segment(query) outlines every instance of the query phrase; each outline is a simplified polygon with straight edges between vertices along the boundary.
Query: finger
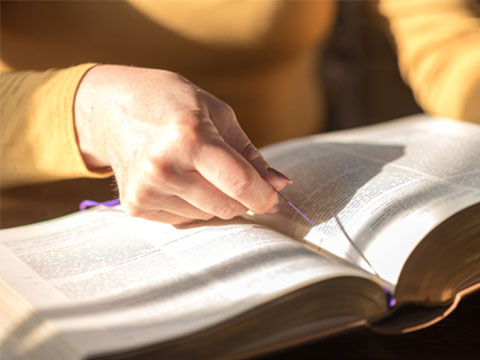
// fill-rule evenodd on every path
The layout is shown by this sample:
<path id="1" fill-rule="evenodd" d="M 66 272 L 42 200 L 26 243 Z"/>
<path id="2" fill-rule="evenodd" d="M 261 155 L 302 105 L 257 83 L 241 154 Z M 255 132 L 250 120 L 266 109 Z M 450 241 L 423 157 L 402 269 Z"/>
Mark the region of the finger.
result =
<path id="1" fill-rule="evenodd" d="M 152 199 L 146 204 L 144 204 L 145 210 L 152 211 L 156 210 L 160 210 L 176 215 L 194 220 L 207 220 L 211 219 L 214 215 L 210 212 L 206 212 L 175 195 L 167 195 L 159 194 L 156 196 L 152 196 Z"/>
<path id="2" fill-rule="evenodd" d="M 256 147 L 252 143 L 240 125 L 233 110 L 228 105 L 220 106 L 214 106 L 212 103 L 210 114 L 213 121 L 217 126 L 219 133 L 227 143 L 248 161 L 267 182 L 277 190 L 283 189 L 287 184 L 291 184 L 293 182 L 287 177 L 281 176 L 277 173 L 270 171 L 270 167 Z M 225 123 L 229 126 L 220 126 Z M 218 118 L 222 116 L 222 120 Z"/>
<path id="3" fill-rule="evenodd" d="M 248 209 L 239 202 L 233 199 L 221 191 L 196 172 L 191 172 L 188 176 L 184 176 L 176 191 L 178 195 L 193 206 L 206 213 L 224 219 L 230 219 L 234 217 L 245 213 Z"/>
<path id="4" fill-rule="evenodd" d="M 193 221 L 196 219 L 186 217 L 176 214 L 174 214 L 164 210 L 156 208 L 150 208 L 146 207 L 142 202 L 141 206 L 131 202 L 122 201 L 122 206 L 126 213 L 131 216 L 136 217 L 144 218 L 150 220 L 157 221 L 170 224 L 181 224 Z"/>
<path id="5" fill-rule="evenodd" d="M 293 181 L 287 176 L 281 172 L 274 168 L 270 167 L 269 167 L 261 173 L 262 177 L 268 181 L 278 191 L 282 189 L 288 184 L 293 184 Z"/>
<path id="6" fill-rule="evenodd" d="M 191 204 L 171 193 L 166 194 L 158 189 L 160 189 L 160 185 L 156 179 L 148 180 L 149 176 L 144 176 L 144 182 L 141 186 L 135 187 L 128 192 L 129 196 L 125 197 L 122 202 L 129 213 L 133 213 L 137 216 L 142 216 L 148 212 L 162 211 L 183 217 L 184 218 L 207 220 L 213 217 L 212 215 L 201 210 L 191 205 Z M 162 189 L 169 188 L 166 184 L 162 184 Z"/>
<path id="7" fill-rule="evenodd" d="M 136 216 L 149 220 L 170 224 L 175 225 L 186 224 L 195 221 L 194 219 L 184 217 L 161 210 L 147 210 L 141 213 L 143 214 Z"/>
<path id="8" fill-rule="evenodd" d="M 256 213 L 266 213 L 278 203 L 278 197 L 272 186 L 263 179 L 252 165 L 235 150 L 226 143 L 220 138 L 212 138 L 200 147 L 194 158 L 194 164 L 196 168 L 203 177 L 214 186 L 230 197 Z"/>
<path id="9" fill-rule="evenodd" d="M 135 195 L 131 202 L 132 207 L 138 206 L 150 209 L 155 208 L 183 216 L 206 220 L 214 216 L 224 219 L 229 219 L 242 214 L 249 210 L 240 203 L 221 191 L 210 183 L 195 170 L 191 170 L 181 169 L 177 166 L 172 167 L 165 164 L 158 168 L 151 167 L 146 176 L 143 176 L 143 181 L 148 183 L 148 186 L 143 185 L 139 191 L 137 187 L 129 192 Z M 160 188 L 159 179 L 164 179 L 161 186 L 162 191 L 157 190 Z M 159 168 L 163 171 L 157 171 Z"/>
<path id="10" fill-rule="evenodd" d="M 267 181 L 274 189 L 279 191 L 283 189 L 287 184 L 292 184 L 293 182 L 291 179 L 279 171 L 269 166 L 261 154 L 256 148 L 249 140 L 248 138 L 245 138 L 246 143 L 241 151 L 237 150 L 257 171 L 263 179 Z"/>

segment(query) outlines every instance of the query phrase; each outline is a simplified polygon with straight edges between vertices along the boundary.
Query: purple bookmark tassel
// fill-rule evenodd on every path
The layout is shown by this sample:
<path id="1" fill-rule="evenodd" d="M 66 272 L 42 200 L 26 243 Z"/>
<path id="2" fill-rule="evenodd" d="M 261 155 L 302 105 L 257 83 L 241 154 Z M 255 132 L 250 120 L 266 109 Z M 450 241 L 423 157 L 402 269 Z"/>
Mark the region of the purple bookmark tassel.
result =
<path id="1" fill-rule="evenodd" d="M 397 303 L 395 298 L 391 292 L 391 291 L 384 287 L 383 288 L 384 292 L 385 291 L 387 298 L 387 304 L 389 309 L 393 308 L 396 304 Z"/>
<path id="2" fill-rule="evenodd" d="M 120 204 L 120 200 L 118 199 L 114 199 L 112 200 L 105 201 L 103 202 L 99 202 L 91 200 L 84 200 L 79 204 L 79 208 L 80 210 L 84 210 L 90 207 L 97 206 L 105 206 L 112 207 Z"/>

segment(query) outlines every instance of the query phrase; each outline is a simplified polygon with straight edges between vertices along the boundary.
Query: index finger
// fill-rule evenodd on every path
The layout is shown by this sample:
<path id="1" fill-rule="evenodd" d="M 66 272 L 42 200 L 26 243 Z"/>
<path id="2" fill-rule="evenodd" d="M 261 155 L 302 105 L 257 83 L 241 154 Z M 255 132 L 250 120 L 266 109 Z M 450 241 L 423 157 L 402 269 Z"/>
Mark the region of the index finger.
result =
<path id="1" fill-rule="evenodd" d="M 266 213 L 278 204 L 278 197 L 276 192 L 270 184 L 264 180 L 253 166 L 234 149 L 229 145 L 220 137 L 217 139 L 213 139 L 199 147 L 194 160 L 194 164 L 197 170 L 204 178 L 221 191 L 246 207 L 256 213 Z"/>

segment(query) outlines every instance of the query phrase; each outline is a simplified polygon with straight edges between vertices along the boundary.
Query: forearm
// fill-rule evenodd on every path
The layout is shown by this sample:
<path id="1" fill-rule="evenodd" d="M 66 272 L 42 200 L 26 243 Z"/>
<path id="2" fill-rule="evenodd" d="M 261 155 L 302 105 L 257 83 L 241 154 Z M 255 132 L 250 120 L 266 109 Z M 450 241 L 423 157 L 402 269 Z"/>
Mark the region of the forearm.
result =
<path id="1" fill-rule="evenodd" d="M 86 71 L 91 68 L 94 64 L 85 64 L 66 69 L 38 72 L 32 71 L 5 73 L 1 74 L 1 149 L 2 153 L 1 170 L 1 187 L 10 187 L 63 179 L 79 177 L 98 177 L 104 174 L 88 170 L 83 161 L 78 148 L 75 136 L 73 108 L 76 90 Z"/>

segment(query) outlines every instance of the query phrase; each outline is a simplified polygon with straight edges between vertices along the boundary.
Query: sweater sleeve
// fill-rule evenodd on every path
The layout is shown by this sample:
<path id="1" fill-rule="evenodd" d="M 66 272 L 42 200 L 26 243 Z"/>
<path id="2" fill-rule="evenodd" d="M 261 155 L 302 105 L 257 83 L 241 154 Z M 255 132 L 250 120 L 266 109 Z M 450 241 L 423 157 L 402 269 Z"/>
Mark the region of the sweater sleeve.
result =
<path id="1" fill-rule="evenodd" d="M 94 64 L 83 64 L 71 68 L 38 72 L 34 71 L 25 71 L 2 73 L 0 85 L 1 94 L 0 111 L 1 149 L 1 187 L 4 188 L 78 177 L 108 177 L 112 173 L 98 173 L 88 170 L 84 163 L 77 144 L 74 126 L 74 99 L 77 88 L 84 75 Z"/>
<path id="2" fill-rule="evenodd" d="M 479 5 L 473 1 L 453 0 L 379 0 L 379 10 L 389 20 L 390 26 L 398 51 L 399 64 L 402 75 L 413 91 L 417 101 L 424 110 L 436 115 L 480 123 L 480 30 Z"/>

